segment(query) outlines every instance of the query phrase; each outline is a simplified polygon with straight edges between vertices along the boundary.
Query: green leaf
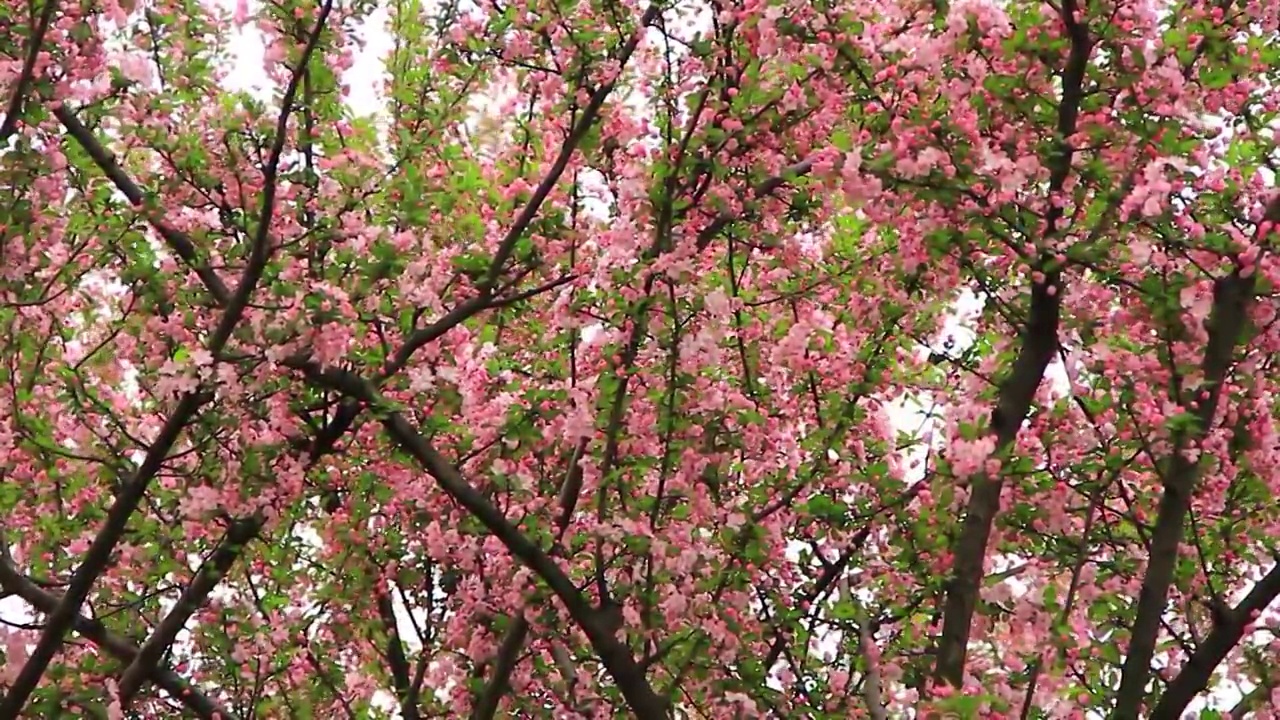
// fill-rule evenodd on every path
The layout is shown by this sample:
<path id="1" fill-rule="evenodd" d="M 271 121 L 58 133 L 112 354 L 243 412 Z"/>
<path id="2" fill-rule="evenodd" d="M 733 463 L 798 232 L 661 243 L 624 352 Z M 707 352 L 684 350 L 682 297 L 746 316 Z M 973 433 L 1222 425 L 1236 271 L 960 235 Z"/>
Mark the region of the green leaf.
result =
<path id="1" fill-rule="evenodd" d="M 1219 90 L 1225 88 L 1233 82 L 1234 78 L 1234 74 L 1230 69 L 1221 67 L 1211 67 L 1202 70 L 1199 77 L 1202 84 L 1209 90 Z"/>
<path id="2" fill-rule="evenodd" d="M 859 610 L 857 606 L 854 602 L 846 600 L 842 600 L 835 603 L 831 610 L 831 615 L 832 619 L 840 621 L 852 621 L 857 619 L 859 615 Z"/>
<path id="3" fill-rule="evenodd" d="M 838 502 L 826 496 L 818 495 L 810 499 L 805 506 L 806 511 L 815 518 L 826 519 L 837 519 L 843 517 L 848 508 L 844 503 Z"/>

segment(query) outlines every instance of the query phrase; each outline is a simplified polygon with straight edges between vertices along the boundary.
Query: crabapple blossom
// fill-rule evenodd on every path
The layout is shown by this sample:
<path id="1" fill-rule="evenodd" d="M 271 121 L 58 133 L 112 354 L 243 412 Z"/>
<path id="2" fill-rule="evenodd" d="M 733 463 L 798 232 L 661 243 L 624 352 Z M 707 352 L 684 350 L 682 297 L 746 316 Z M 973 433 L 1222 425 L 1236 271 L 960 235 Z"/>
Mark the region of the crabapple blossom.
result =
<path id="1" fill-rule="evenodd" d="M 1280 480 L 1277 196 L 1273 172 L 1280 21 L 1278 0 L 885 0 L 636 0 L 148 2 L 2 0 L 0 33 L 0 719 L 22 717 L 1010 718 L 1275 717 L 1279 696 Z M 351 76 L 371 31 L 392 39 L 377 78 Z M 231 57 L 249 36 L 264 87 L 240 91 Z M 353 83 L 377 83 L 376 108 L 353 102 Z"/>

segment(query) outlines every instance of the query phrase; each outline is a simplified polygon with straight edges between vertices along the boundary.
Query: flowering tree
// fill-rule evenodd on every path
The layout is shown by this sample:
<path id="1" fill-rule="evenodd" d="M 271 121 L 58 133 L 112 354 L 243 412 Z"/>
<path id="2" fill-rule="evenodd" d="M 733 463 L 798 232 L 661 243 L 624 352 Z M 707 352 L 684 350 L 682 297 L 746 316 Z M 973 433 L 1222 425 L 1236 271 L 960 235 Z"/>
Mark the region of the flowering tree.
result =
<path id="1" fill-rule="evenodd" d="M 286 1 L 225 7 L 181 0 L 8 0 L 0 9 L 0 592 L 26 615 L 5 614 L 0 717 L 364 718 L 369 717 L 1117 717 L 1273 717 L 1280 680 L 1280 568 L 1280 441 L 1275 426 L 1279 204 L 1270 187 L 1280 4 L 1268 0 L 644 1 Z M 361 26 L 383 17 L 393 40 L 379 113 L 359 115 L 343 100 Z M 267 97 L 227 90 L 231 38 L 248 27 L 264 38 Z"/>

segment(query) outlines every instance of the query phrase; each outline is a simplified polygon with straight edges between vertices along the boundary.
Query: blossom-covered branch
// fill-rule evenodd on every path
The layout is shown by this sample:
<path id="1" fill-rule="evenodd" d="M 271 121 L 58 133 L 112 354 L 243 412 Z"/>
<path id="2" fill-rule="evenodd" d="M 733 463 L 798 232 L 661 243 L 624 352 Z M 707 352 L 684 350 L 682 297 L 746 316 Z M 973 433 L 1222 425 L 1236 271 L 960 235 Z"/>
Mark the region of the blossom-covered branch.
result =
<path id="1" fill-rule="evenodd" d="M 183 394 L 132 476 L 123 480 L 122 487 L 108 513 L 106 521 L 97 534 L 72 578 L 58 606 L 50 613 L 40 640 L 0 703 L 0 717 L 17 717 L 74 623 L 94 583 L 106 567 L 133 514 L 142 501 L 148 486 L 159 472 L 186 426 L 214 395 L 209 389 L 198 386 Z M 334 0 L 325 1 L 283 99 L 273 147 L 264 169 L 264 187 L 258 230 L 252 242 L 249 261 L 223 314 L 207 344 L 208 355 L 216 357 L 225 348 L 240 321 L 261 278 L 271 251 L 270 234 L 276 188 L 276 177 L 286 142 L 286 128 L 302 73 L 316 48 Z"/>
<path id="2" fill-rule="evenodd" d="M 0 97 L 8 139 L 0 166 L 0 516 L 15 557 L 0 624 L 2 711 L 169 717 L 181 681 L 197 691 L 185 709 L 207 718 L 210 703 L 242 717 L 803 717 L 1175 715 L 1188 708 L 1264 716 L 1275 677 L 1273 578 L 1280 343 L 1272 204 L 1280 45 L 1270 4 L 1185 0 L 889 2 L 559 0 L 445 4 L 409 0 L 39 3 L 0 5 Z"/>
<path id="3" fill-rule="evenodd" d="M 175 672 L 165 669 L 153 668 L 149 677 L 176 701 L 184 705 L 203 720 L 234 720 L 237 716 L 225 709 Z M 51 614 L 63 603 L 63 598 L 40 587 L 22 575 L 6 552 L 0 556 L 0 588 L 20 598 L 42 613 Z M 128 640 L 106 629 L 101 622 L 78 614 L 73 621 L 72 629 L 108 651 L 123 662 L 132 663 L 139 655 L 139 649 Z"/>

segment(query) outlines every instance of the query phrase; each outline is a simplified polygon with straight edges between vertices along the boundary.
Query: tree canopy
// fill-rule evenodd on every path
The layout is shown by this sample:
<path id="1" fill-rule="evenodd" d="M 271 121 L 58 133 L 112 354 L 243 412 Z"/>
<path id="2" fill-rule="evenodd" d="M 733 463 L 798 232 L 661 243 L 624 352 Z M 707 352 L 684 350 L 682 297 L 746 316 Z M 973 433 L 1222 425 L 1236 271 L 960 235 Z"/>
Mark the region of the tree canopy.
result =
<path id="1" fill-rule="evenodd" d="M 6 0 L 0 6 L 0 409 L 0 717 L 382 718 L 1084 718 L 1275 717 L 1280 698 L 1280 438 L 1276 429 L 1280 210 L 1272 166 L 1280 53 L 1280 2 L 1269 0 L 270 0 Z M 380 78 L 348 73 L 371 27 L 392 40 Z M 235 90 L 233 54 L 259 44 L 265 92 Z M 347 102 L 352 83 L 379 84 L 376 108 Z"/>

